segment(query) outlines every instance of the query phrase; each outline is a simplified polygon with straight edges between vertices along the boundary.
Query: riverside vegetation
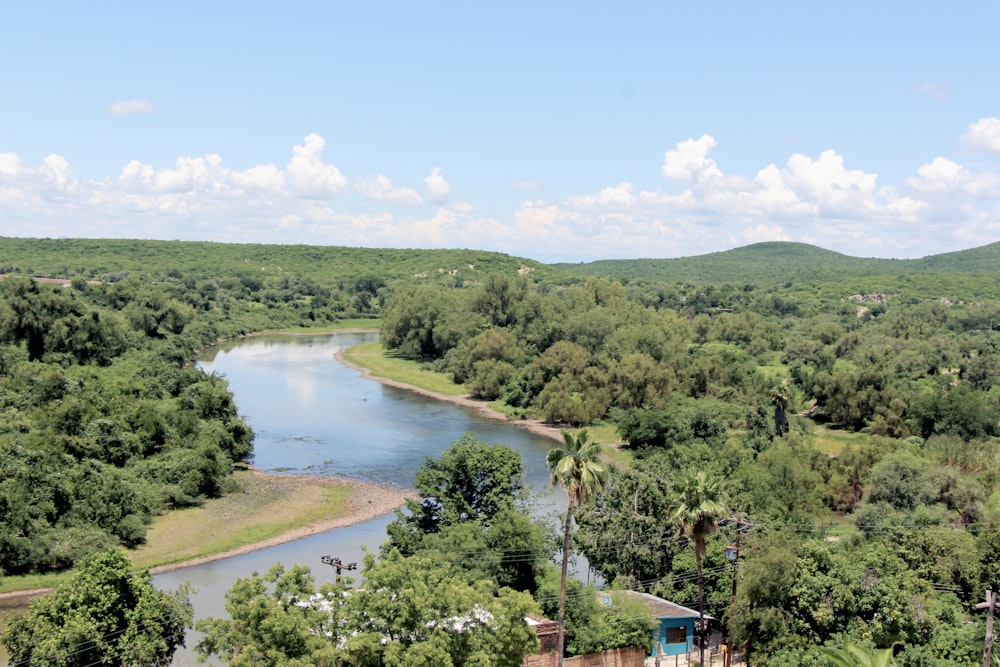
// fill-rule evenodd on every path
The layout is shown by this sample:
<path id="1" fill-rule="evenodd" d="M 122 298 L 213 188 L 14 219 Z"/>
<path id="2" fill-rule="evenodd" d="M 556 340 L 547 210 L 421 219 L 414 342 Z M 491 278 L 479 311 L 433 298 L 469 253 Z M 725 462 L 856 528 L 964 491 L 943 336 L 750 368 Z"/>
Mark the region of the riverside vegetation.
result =
<path id="1" fill-rule="evenodd" d="M 216 340 L 270 328 L 328 326 L 347 317 L 380 317 L 385 351 L 438 372 L 517 419 L 537 418 L 569 428 L 614 429 L 634 463 L 612 465 L 604 489 L 589 503 L 574 509 L 576 546 L 613 587 L 638 587 L 695 607 L 703 583 L 706 609 L 755 665 L 825 665 L 820 645 L 893 647 L 900 665 L 974 665 L 982 660 L 983 623 L 971 606 L 1000 585 L 1000 496 L 997 492 L 1000 424 L 1000 294 L 1000 245 L 907 262 L 850 258 L 795 244 L 761 244 L 712 257 L 547 267 L 526 260 L 470 251 L 381 251 L 147 242 L 0 240 L 3 272 L 71 279 L 67 289 L 16 277 L 0 282 L 0 359 L 3 417 L 0 438 L 0 565 L 6 575 L 64 568 L 112 544 L 141 544 L 150 516 L 224 493 L 233 465 L 249 456 L 252 438 L 221 378 L 206 376 L 187 364 L 195 350 Z M 560 581 L 548 560 L 558 548 L 518 515 L 516 488 L 510 506 L 495 523 L 451 513 L 414 531 L 415 505 L 400 513 L 401 525 L 371 569 L 404 567 L 394 554 L 491 552 L 489 559 L 439 560 L 440 577 L 453 577 L 492 595 L 503 587 L 531 594 L 542 612 L 553 613 Z M 676 528 L 675 485 L 697 469 L 722 486 L 727 508 L 743 525 L 736 596 L 723 548 L 737 537 L 724 528 L 706 537 L 697 555 Z M 608 619 L 590 610 L 580 582 L 570 582 L 566 618 L 571 653 L 613 645 L 622 637 L 599 636 Z M 311 593 L 307 574 L 280 570 L 245 593 L 290 612 L 281 595 Z M 204 650 L 225 654 L 245 639 L 229 638 Z M 407 258 L 392 270 L 374 258 Z M 438 498 L 438 486 L 420 489 L 425 500 Z M 284 620 L 307 629 L 309 620 L 293 616 Z M 399 646 L 399 656 L 430 648 Z M 441 640 L 434 655 L 455 652 Z M 370 652 L 371 665 L 388 658 Z"/>

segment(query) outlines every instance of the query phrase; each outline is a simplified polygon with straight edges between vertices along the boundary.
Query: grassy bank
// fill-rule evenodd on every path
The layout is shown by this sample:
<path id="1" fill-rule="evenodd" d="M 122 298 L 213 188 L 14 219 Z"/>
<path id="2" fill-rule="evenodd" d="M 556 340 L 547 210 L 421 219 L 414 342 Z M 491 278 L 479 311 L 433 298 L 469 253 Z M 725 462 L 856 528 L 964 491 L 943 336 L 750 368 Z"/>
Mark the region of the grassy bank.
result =
<path id="1" fill-rule="evenodd" d="M 174 511 L 155 518 L 148 530 L 146 544 L 129 553 L 135 566 L 144 569 L 210 557 L 276 538 L 292 531 L 345 516 L 348 512 L 349 497 L 356 490 L 323 479 L 305 476 L 283 476 L 265 475 L 249 471 L 238 471 L 234 475 L 236 489 L 222 498 L 207 501 L 203 506 Z M 0 577 L 0 593 L 55 587 L 68 578 L 68 573 Z"/>
<path id="2" fill-rule="evenodd" d="M 450 396 L 460 396 L 468 393 L 464 387 L 451 381 L 447 375 L 429 370 L 421 363 L 385 354 L 379 342 L 375 341 L 356 345 L 349 348 L 341 354 L 345 360 L 358 366 L 368 369 L 373 376 L 392 380 L 433 392 Z"/>
<path id="3" fill-rule="evenodd" d="M 345 361 L 368 371 L 373 377 L 431 392 L 447 397 L 456 397 L 453 402 L 466 404 L 479 402 L 459 399 L 468 393 L 466 388 L 452 382 L 447 375 L 430 370 L 422 363 L 395 357 L 386 353 L 379 342 L 357 344 L 343 351 L 340 355 Z M 606 459 L 622 467 L 629 467 L 634 459 L 632 453 L 617 446 L 620 441 L 615 425 L 604 422 L 586 427 L 592 439 L 605 444 L 604 453 Z M 498 401 L 481 404 L 516 424 L 520 421 L 511 408 Z M 558 442 L 560 428 L 536 423 L 532 430 L 542 435 L 553 435 Z M 581 429 L 567 429 L 574 433 Z"/>
<path id="4" fill-rule="evenodd" d="M 379 330 L 383 321 L 379 319 L 365 318 L 340 320 L 336 322 L 322 327 L 293 327 L 275 330 L 266 333 L 283 333 L 306 334 L 326 333 L 338 331 L 359 329 L 360 330 Z"/>
<path id="5" fill-rule="evenodd" d="M 321 479 L 304 476 L 278 476 L 261 474 L 250 471 L 240 471 L 233 475 L 239 489 L 219 499 L 212 500 L 203 506 L 176 511 L 156 518 L 147 533 L 147 543 L 131 553 L 133 563 L 139 568 L 149 568 L 209 557 L 276 538 L 291 531 L 345 515 L 351 489 Z"/>

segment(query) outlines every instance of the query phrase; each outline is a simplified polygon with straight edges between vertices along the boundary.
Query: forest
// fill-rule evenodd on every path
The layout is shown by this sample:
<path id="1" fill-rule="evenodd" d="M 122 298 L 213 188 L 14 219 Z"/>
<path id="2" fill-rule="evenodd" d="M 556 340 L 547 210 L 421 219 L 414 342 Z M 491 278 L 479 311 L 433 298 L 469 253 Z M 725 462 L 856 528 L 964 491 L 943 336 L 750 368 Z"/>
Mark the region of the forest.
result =
<path id="1" fill-rule="evenodd" d="M 761 244 L 701 258 L 545 266 L 528 260 L 475 251 L 412 251 L 118 241 L 0 239 L 0 384 L 0 572 L 5 576 L 71 567 L 114 545 L 138 545 L 151 516 L 225 493 L 228 472 L 252 455 L 252 437 L 222 378 L 204 375 L 189 364 L 196 350 L 222 339 L 267 329 L 327 326 L 346 317 L 378 320 L 385 353 L 418 362 L 449 377 L 514 420 L 536 419 L 568 429 L 612 434 L 617 454 L 598 493 L 574 510 L 573 543 L 613 589 L 640 589 L 695 607 L 704 583 L 705 607 L 754 666 L 828 665 L 819 647 L 853 645 L 892 649 L 899 666 L 981 665 L 985 616 L 972 608 L 997 586 L 1000 557 L 1000 340 L 1000 244 L 921 260 L 863 260 L 796 244 Z M 426 574 L 477 589 L 460 596 L 525 593 L 550 615 L 559 585 L 554 559 L 563 536 L 546 535 L 526 517 L 517 482 L 519 464 L 481 442 L 455 443 L 455 458 L 428 462 L 416 478 L 423 500 L 401 510 L 379 555 L 372 554 L 370 576 L 400 577 L 406 560 L 436 553 L 489 552 L 492 557 Z M 718 496 L 700 549 L 677 526 L 677 498 L 696 471 Z M 470 460 L 508 482 L 487 511 L 468 512 L 469 502 L 447 491 Z M 276 570 L 239 593 L 289 613 L 280 596 L 316 594 L 304 573 Z M 568 649 L 575 653 L 629 639 L 588 636 L 600 623 L 578 589 L 567 608 Z M 204 650 L 222 655 L 233 642 L 253 642 L 220 620 Z M 739 543 L 738 569 L 734 570 L 724 548 Z M 372 621 L 347 607 L 339 612 L 363 625 Z M 66 286 L 36 282 L 32 276 L 66 279 Z"/>

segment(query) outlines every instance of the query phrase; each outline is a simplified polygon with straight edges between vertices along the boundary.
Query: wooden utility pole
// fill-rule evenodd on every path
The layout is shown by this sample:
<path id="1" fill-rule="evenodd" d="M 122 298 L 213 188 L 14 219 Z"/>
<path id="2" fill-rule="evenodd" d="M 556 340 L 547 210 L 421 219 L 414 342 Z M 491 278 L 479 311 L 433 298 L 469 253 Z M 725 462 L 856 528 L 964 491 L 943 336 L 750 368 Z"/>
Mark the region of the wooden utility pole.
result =
<path id="1" fill-rule="evenodd" d="M 354 562 L 346 564 L 342 562 L 340 558 L 336 558 L 329 555 L 324 555 L 321 559 L 324 564 L 333 566 L 336 570 L 336 583 L 339 584 L 341 580 L 342 569 L 343 570 L 351 571 L 357 569 L 357 563 Z"/>
<path id="2" fill-rule="evenodd" d="M 733 577 L 732 582 L 731 605 L 735 604 L 737 591 L 738 558 L 742 535 L 745 531 L 752 527 L 752 523 L 740 516 L 733 516 L 720 521 L 720 525 L 724 525 L 727 527 L 735 525 L 736 540 L 734 545 L 727 546 L 725 550 L 727 560 L 733 561 Z M 730 667 L 732 663 L 733 649 L 734 649 L 730 627 L 726 644 L 726 651 L 724 657 L 724 667 Z"/>
<path id="3" fill-rule="evenodd" d="M 978 610 L 987 609 L 987 619 L 983 663 L 983 667 L 991 667 L 993 638 L 994 630 L 994 612 L 997 600 L 997 593 L 988 589 L 986 602 L 978 604 L 974 608 Z"/>

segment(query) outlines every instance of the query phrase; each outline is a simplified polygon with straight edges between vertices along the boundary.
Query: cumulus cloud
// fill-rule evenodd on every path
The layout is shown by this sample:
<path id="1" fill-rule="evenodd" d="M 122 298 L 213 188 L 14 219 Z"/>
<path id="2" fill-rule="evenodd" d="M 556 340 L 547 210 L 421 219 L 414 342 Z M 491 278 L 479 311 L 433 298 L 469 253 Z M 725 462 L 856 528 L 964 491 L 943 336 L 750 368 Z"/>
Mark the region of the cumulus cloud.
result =
<path id="1" fill-rule="evenodd" d="M 123 115 L 128 114 L 152 112 L 156 110 L 155 106 L 147 100 L 133 99 L 115 102 L 107 109 L 107 113 L 114 115 Z"/>
<path id="2" fill-rule="evenodd" d="M 941 252 L 993 241 L 1000 232 L 1000 174 L 965 164 L 954 156 L 932 157 L 899 183 L 883 185 L 877 174 L 854 165 L 833 149 L 814 154 L 792 153 L 782 162 L 765 164 L 752 173 L 728 173 L 710 156 L 717 142 L 710 134 L 682 141 L 665 153 L 659 180 L 655 170 L 587 192 L 570 192 L 557 199 L 523 199 L 497 209 L 492 202 L 442 202 L 450 187 L 438 166 L 423 180 L 426 196 L 383 175 L 350 180 L 324 156 L 326 140 L 314 133 L 292 148 L 287 164 L 263 163 L 239 170 L 229 168 L 221 155 L 183 156 L 163 167 L 130 160 L 116 177 L 94 181 L 76 178 L 66 158 L 54 154 L 28 165 L 15 153 L 0 153 L 0 235 L 183 238 L 205 240 L 362 245 L 372 247 L 461 247 L 494 250 L 549 261 L 575 261 L 605 257 L 665 257 L 700 254 L 765 240 L 797 240 L 852 254 L 919 257 L 950 242 Z M 967 139 L 987 148 L 996 118 L 971 124 Z"/>
<path id="3" fill-rule="evenodd" d="M 788 162 L 788 170 L 785 175 L 785 181 L 792 189 L 813 201 L 824 210 L 839 212 L 846 212 L 864 210 L 876 192 L 877 176 L 858 170 L 849 170 L 845 168 L 843 158 L 831 150 L 826 150 L 816 160 L 801 154 L 792 155 Z"/>
<path id="4" fill-rule="evenodd" d="M 13 153 L 7 152 L 5 153 L 0 153 L 0 175 L 7 176 L 16 176 L 21 170 L 21 164 L 19 156 Z"/>
<path id="5" fill-rule="evenodd" d="M 768 241 L 789 241 L 793 238 L 779 225 L 758 224 L 752 227 L 745 229 L 740 236 L 742 244 L 749 244 Z"/>
<path id="6" fill-rule="evenodd" d="M 380 175 L 372 179 L 363 179 L 358 181 L 355 186 L 355 190 L 372 200 L 379 201 L 412 204 L 420 204 L 422 200 L 418 193 L 411 188 L 396 187 L 389 178 Z"/>
<path id="7" fill-rule="evenodd" d="M 347 187 L 348 181 L 334 165 L 323 162 L 323 153 L 326 140 L 314 133 L 307 136 L 302 144 L 294 147 L 293 156 L 286 168 L 289 185 L 295 193 L 303 197 L 321 199 L 335 197 Z"/>
<path id="8" fill-rule="evenodd" d="M 677 143 L 675 150 L 666 151 L 662 171 L 665 177 L 687 183 L 704 181 L 713 178 L 722 176 L 722 172 L 718 168 L 714 160 L 707 157 L 708 153 L 716 146 L 716 140 L 707 134 L 697 139 L 691 139 Z"/>
<path id="9" fill-rule="evenodd" d="M 439 167 L 434 167 L 424 181 L 426 187 L 431 201 L 438 203 L 445 201 L 450 193 L 451 187 L 444 175 Z"/>
<path id="10" fill-rule="evenodd" d="M 987 117 L 979 120 L 971 125 L 961 139 L 974 150 L 1000 154 L 1000 118 L 994 117 Z"/>
<path id="11" fill-rule="evenodd" d="M 574 206 L 581 208 L 611 208 L 615 207 L 626 208 L 631 207 L 634 203 L 633 188 L 632 184 L 626 182 L 612 187 L 604 188 L 595 195 L 576 196 L 570 197 L 568 201 Z"/>

